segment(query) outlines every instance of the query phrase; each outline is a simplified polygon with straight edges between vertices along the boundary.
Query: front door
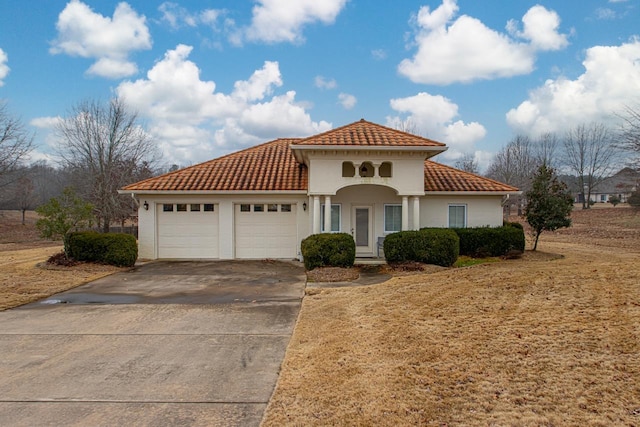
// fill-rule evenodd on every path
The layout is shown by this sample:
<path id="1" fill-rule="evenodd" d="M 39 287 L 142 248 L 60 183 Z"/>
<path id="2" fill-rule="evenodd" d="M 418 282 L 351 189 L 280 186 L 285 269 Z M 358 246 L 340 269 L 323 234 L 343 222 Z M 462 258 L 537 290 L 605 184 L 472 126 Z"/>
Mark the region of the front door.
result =
<path id="1" fill-rule="evenodd" d="M 370 206 L 353 206 L 353 218 L 352 223 L 354 227 L 352 231 L 356 246 L 356 256 L 373 256 L 372 220 L 371 216 L 372 210 Z"/>

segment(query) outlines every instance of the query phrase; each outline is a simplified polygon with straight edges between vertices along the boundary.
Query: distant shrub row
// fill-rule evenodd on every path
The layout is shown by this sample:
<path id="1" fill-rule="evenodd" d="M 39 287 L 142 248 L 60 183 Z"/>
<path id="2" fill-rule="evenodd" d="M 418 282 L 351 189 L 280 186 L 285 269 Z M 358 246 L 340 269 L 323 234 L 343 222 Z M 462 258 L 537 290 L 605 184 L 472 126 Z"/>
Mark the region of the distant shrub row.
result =
<path id="1" fill-rule="evenodd" d="M 134 236 L 128 234 L 112 233 L 100 233 L 92 231 L 74 232 L 68 234 L 65 238 L 65 251 L 68 257 L 80 261 L 98 262 L 118 266 L 133 266 L 137 258 L 138 254 L 137 244 Z"/>
<path id="2" fill-rule="evenodd" d="M 325 233 L 321 234 L 314 234 L 304 239 L 301 244 L 301 251 L 303 256 L 305 268 L 309 270 L 319 267 L 350 267 L 354 265 L 355 259 L 355 243 L 353 238 L 350 234 L 344 233 Z"/>
<path id="3" fill-rule="evenodd" d="M 458 257 L 459 253 L 459 239 L 456 233 L 452 229 L 434 228 L 427 228 L 416 231 L 404 231 L 391 234 L 385 237 L 384 244 L 384 252 L 386 260 L 391 263 L 413 261 L 449 267 L 454 264 Z"/>

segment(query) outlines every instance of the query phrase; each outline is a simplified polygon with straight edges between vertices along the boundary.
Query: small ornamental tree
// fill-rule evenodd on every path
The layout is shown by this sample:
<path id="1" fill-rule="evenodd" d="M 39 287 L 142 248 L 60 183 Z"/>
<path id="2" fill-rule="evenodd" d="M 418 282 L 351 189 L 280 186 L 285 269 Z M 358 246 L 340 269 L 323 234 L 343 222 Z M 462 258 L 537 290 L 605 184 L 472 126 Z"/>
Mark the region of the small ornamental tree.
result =
<path id="1" fill-rule="evenodd" d="M 619 197 L 615 195 L 613 195 L 609 198 L 608 202 L 612 204 L 614 207 L 620 203 L 621 201 Z"/>
<path id="2" fill-rule="evenodd" d="M 573 208 L 573 199 L 566 185 L 558 180 L 553 169 L 543 164 L 538 169 L 534 176 L 531 189 L 526 193 L 527 205 L 525 209 L 525 214 L 526 220 L 532 228 L 535 240 L 533 250 L 536 250 L 540 234 L 546 230 L 551 231 L 571 225 L 570 214 Z"/>
<path id="3" fill-rule="evenodd" d="M 93 216 L 93 205 L 86 202 L 78 196 L 73 188 L 67 186 L 59 197 L 50 199 L 51 200 L 35 209 L 41 218 L 36 222 L 36 226 L 40 232 L 42 237 L 50 239 L 63 239 L 65 243 L 65 254 L 67 251 L 66 238 L 69 232 L 91 225 L 91 220 Z"/>
<path id="4" fill-rule="evenodd" d="M 629 205 L 635 208 L 640 208 L 640 191 L 636 191 L 629 197 L 628 197 L 627 201 Z"/>

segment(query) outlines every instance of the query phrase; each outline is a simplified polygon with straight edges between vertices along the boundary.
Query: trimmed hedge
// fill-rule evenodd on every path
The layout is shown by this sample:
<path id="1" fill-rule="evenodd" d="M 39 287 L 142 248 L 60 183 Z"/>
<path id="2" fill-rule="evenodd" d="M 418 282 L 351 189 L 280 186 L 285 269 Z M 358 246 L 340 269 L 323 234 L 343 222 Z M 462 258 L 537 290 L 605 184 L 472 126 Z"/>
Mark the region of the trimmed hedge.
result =
<path id="1" fill-rule="evenodd" d="M 404 231 L 391 234 L 386 236 L 384 242 L 384 252 L 386 260 L 390 263 L 412 261 L 438 265 L 447 267 L 453 265 L 457 259 L 459 254 L 459 239 L 457 234 L 451 229 L 439 228 L 427 228 L 417 231 Z"/>
<path id="2" fill-rule="evenodd" d="M 344 233 L 324 233 L 322 234 L 314 234 L 304 239 L 301 244 L 301 251 L 303 256 L 305 268 L 309 270 L 319 267 L 329 266 L 334 267 L 353 267 L 355 260 L 355 243 L 353 238 L 350 234 Z"/>
<path id="3" fill-rule="evenodd" d="M 512 222 L 504 221 L 503 224 L 503 226 L 509 226 L 521 229 L 522 230 L 524 230 L 523 224 L 518 222 Z"/>
<path id="4" fill-rule="evenodd" d="M 92 231 L 74 232 L 68 234 L 65 238 L 65 251 L 68 257 L 80 261 L 98 262 L 118 266 L 133 266 L 138 256 L 138 250 L 136 240 L 134 236 L 128 234 L 116 233 L 100 233 Z"/>
<path id="5" fill-rule="evenodd" d="M 519 224 L 508 223 L 510 224 L 500 227 L 462 228 L 454 229 L 460 239 L 460 254 L 473 257 L 502 256 L 513 250 L 524 251 L 525 247 L 525 237 L 523 227 Z"/>

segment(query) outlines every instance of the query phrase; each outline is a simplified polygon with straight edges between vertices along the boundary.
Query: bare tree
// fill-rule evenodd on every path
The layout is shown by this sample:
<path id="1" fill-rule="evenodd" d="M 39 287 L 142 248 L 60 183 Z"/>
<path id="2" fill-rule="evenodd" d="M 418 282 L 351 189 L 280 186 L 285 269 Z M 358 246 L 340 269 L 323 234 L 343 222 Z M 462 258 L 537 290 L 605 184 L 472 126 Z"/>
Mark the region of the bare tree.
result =
<path id="1" fill-rule="evenodd" d="M 487 176 L 516 187 L 524 191 L 530 188 L 531 181 L 536 169 L 536 163 L 532 147 L 532 142 L 530 138 L 522 135 L 518 135 L 497 153 L 487 171 Z"/>
<path id="2" fill-rule="evenodd" d="M 458 169 L 470 173 L 479 174 L 479 167 L 474 155 L 469 153 L 465 153 L 461 158 L 456 161 L 454 166 Z"/>
<path id="3" fill-rule="evenodd" d="M 559 153 L 560 141 L 558 135 L 555 133 L 544 133 L 534 141 L 534 159 L 537 167 L 544 165 L 553 169 L 556 169 L 559 164 Z"/>
<path id="4" fill-rule="evenodd" d="M 35 208 L 35 200 L 34 187 L 33 183 L 30 178 L 23 174 L 18 180 L 15 186 L 15 196 L 17 204 L 21 212 L 22 216 L 22 225 L 25 225 L 26 221 L 26 211 L 31 210 Z"/>
<path id="5" fill-rule="evenodd" d="M 422 136 L 420 132 L 416 123 L 410 117 L 402 121 L 399 117 L 394 120 L 393 124 L 393 128 L 400 131 L 420 136 Z"/>
<path id="6" fill-rule="evenodd" d="M 15 169 L 26 157 L 33 148 L 33 134 L 27 131 L 22 121 L 11 116 L 5 102 L 0 102 L 0 177 Z"/>
<path id="7" fill-rule="evenodd" d="M 96 216 L 105 232 L 109 231 L 111 221 L 123 217 L 123 210 L 131 211 L 131 205 L 118 194 L 117 190 L 135 179 L 139 166 L 144 162 L 151 163 L 155 161 L 156 150 L 149 135 L 140 124 L 138 114 L 130 110 L 121 98 L 113 98 L 105 105 L 95 100 L 83 101 L 73 107 L 68 117 L 60 120 L 57 126 L 57 133 L 60 138 L 58 152 L 65 167 L 72 171 L 76 178 L 80 177 L 83 185 L 79 190 L 94 206 Z"/>
<path id="8" fill-rule="evenodd" d="M 605 125 L 598 123 L 580 125 L 568 131 L 563 141 L 564 151 L 564 166 L 577 176 L 583 195 L 583 209 L 588 209 L 591 193 L 594 187 L 610 175 L 617 163 L 618 150 L 614 142 L 613 134 Z"/>
<path id="9" fill-rule="evenodd" d="M 631 163 L 631 164 L 636 170 L 640 170 L 640 104 L 634 108 L 626 106 L 624 114 L 619 115 L 623 121 L 620 131 L 620 139 L 619 146 L 623 149 L 635 153 L 635 157 Z"/>

